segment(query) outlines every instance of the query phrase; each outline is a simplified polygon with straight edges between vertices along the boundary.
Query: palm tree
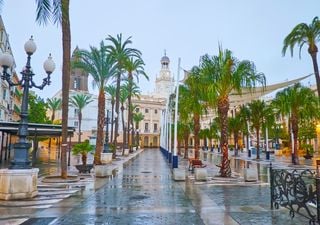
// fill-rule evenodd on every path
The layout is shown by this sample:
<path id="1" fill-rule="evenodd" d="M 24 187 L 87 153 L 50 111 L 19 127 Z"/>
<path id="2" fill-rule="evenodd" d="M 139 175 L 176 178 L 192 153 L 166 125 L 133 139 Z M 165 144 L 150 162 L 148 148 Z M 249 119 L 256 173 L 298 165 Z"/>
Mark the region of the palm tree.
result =
<path id="1" fill-rule="evenodd" d="M 317 56 L 318 48 L 316 44 L 320 39 L 320 22 L 318 18 L 319 17 L 314 17 L 311 24 L 301 23 L 295 26 L 291 32 L 285 37 L 284 41 L 284 45 L 282 50 L 282 54 L 285 55 L 287 49 L 290 48 L 291 54 L 292 57 L 293 55 L 293 49 L 296 44 L 299 48 L 299 55 L 301 58 L 301 50 L 304 44 L 308 44 L 308 52 L 311 56 L 313 64 L 315 79 L 316 77 L 318 96 L 320 99 L 320 79 L 318 65 L 317 60 Z"/>
<path id="2" fill-rule="evenodd" d="M 138 130 L 139 128 L 139 123 L 144 119 L 144 115 L 140 112 L 135 113 L 133 115 L 133 119 L 135 123 L 135 129 Z M 134 144 L 139 145 L 139 132 L 137 132 L 136 141 L 136 143 Z"/>
<path id="3" fill-rule="evenodd" d="M 263 122 L 264 124 L 264 118 L 266 107 L 267 107 L 265 102 L 260 100 L 255 100 L 250 103 L 249 102 L 250 116 L 250 120 L 252 124 L 252 127 L 255 129 L 256 133 L 256 137 L 257 147 L 256 145 L 257 150 L 257 154 L 256 158 L 259 159 L 260 159 L 260 127 L 261 129 Z"/>
<path id="4" fill-rule="evenodd" d="M 234 144 L 234 155 L 236 156 L 238 153 L 239 146 L 238 142 L 239 138 L 239 132 L 241 131 L 242 127 L 241 119 L 239 113 L 238 113 L 234 116 L 236 117 L 230 117 L 229 116 L 228 123 L 229 132 L 233 134 Z"/>
<path id="5" fill-rule="evenodd" d="M 116 115 L 120 115 L 119 114 L 120 100 L 120 88 L 121 78 L 124 68 L 124 66 L 127 60 L 131 57 L 133 57 L 140 58 L 141 54 L 141 52 L 136 49 L 130 48 L 127 45 L 132 44 L 131 37 L 127 38 L 124 42 L 122 39 L 122 34 L 118 34 L 116 38 L 113 37 L 109 35 L 106 39 L 106 40 L 111 42 L 111 45 L 108 45 L 106 49 L 108 53 L 109 53 L 111 57 L 116 63 L 116 70 L 117 70 L 115 75 L 116 81 L 116 92 L 115 109 Z M 115 119 L 115 134 L 114 138 L 113 143 L 116 147 L 117 143 L 119 120 L 118 116 Z"/>
<path id="6" fill-rule="evenodd" d="M 37 6 L 36 14 L 37 12 L 36 21 L 40 24 L 47 24 L 48 20 L 53 20 L 54 23 L 62 26 L 62 44 L 63 54 L 62 77 L 62 118 L 69 118 L 68 117 L 69 88 L 70 80 L 70 75 L 71 45 L 71 34 L 70 25 L 69 10 L 70 0 L 36 0 Z M 65 179 L 67 178 L 67 165 L 68 127 L 68 120 L 64 119 L 62 122 L 62 132 L 61 155 L 61 177 Z"/>
<path id="7" fill-rule="evenodd" d="M 293 154 L 292 159 L 293 164 L 299 164 L 298 159 L 297 144 L 299 128 L 299 122 L 305 119 L 311 120 L 309 119 L 319 118 L 319 102 L 313 91 L 309 88 L 305 87 L 298 83 L 291 87 L 289 87 L 280 92 L 278 92 L 274 100 L 274 105 L 282 106 L 279 111 L 284 114 L 289 115 L 289 119 L 291 130 L 293 134 L 293 144 L 294 150 Z"/>
<path id="8" fill-rule="evenodd" d="M 101 165 L 101 154 L 103 147 L 103 142 L 104 140 L 103 135 L 103 131 L 105 123 L 105 87 L 109 79 L 114 75 L 115 71 L 114 61 L 106 51 L 105 52 L 106 47 L 103 41 L 101 41 L 99 49 L 90 45 L 90 51 L 86 50 L 79 50 L 75 52 L 76 58 L 73 65 L 76 68 L 82 69 L 88 73 L 93 77 L 93 84 L 99 89 L 98 100 L 97 130 L 96 149 L 94 157 L 94 165 Z"/>
<path id="9" fill-rule="evenodd" d="M 201 72 L 208 85 L 207 89 L 208 103 L 213 107 L 218 107 L 218 115 L 220 120 L 221 130 L 221 137 L 220 144 L 223 154 L 220 172 L 222 177 L 230 176 L 231 174 L 228 158 L 228 137 L 227 120 L 229 108 L 229 95 L 232 93 L 237 94 L 241 94 L 243 88 L 249 88 L 249 90 L 253 89 L 256 85 L 258 83 L 265 85 L 265 76 L 261 73 L 257 73 L 254 64 L 248 60 L 240 61 L 235 58 L 230 50 L 223 51 L 221 47 L 219 47 L 219 55 L 211 57 L 207 55 L 202 56 L 200 64 Z"/>
<path id="10" fill-rule="evenodd" d="M 71 97 L 69 101 L 71 106 L 72 106 L 77 109 L 78 119 L 78 133 L 79 131 L 78 139 L 78 143 L 81 143 L 81 127 L 82 115 L 82 111 L 87 105 L 93 101 L 92 96 L 81 93 L 79 94 L 77 94 Z"/>
<path id="11" fill-rule="evenodd" d="M 47 99 L 47 102 L 48 108 L 51 112 L 51 121 L 53 125 L 54 123 L 55 117 L 55 113 L 56 111 L 61 109 L 61 99 L 55 98 L 51 98 L 53 99 Z M 49 138 L 49 146 L 48 146 L 50 149 L 51 145 L 51 138 Z"/>
<path id="12" fill-rule="evenodd" d="M 128 86 L 124 85 L 123 84 L 120 88 L 120 102 L 121 108 L 120 106 L 121 112 L 122 127 L 123 133 L 123 146 L 122 144 L 123 153 L 124 155 L 124 149 L 125 149 L 127 145 L 126 130 L 124 118 L 124 112 L 125 108 L 124 105 L 128 98 L 129 94 L 128 90 Z M 128 129 L 129 131 L 129 126 Z"/>
<path id="13" fill-rule="evenodd" d="M 111 139 L 109 140 L 113 140 L 113 129 L 114 121 L 113 123 L 114 119 L 114 110 L 115 100 L 116 90 L 115 86 L 111 85 L 107 85 L 105 88 L 105 92 L 110 96 L 111 100 L 111 122 L 112 120 L 111 125 Z"/>
<path id="14" fill-rule="evenodd" d="M 249 151 L 249 144 L 250 146 L 249 139 L 249 134 L 250 136 L 249 129 L 250 129 L 249 125 L 250 115 L 250 111 L 247 105 L 244 105 L 240 106 L 240 108 L 239 113 L 241 125 L 242 129 L 241 130 L 243 134 L 243 140 L 244 140 L 244 136 L 246 136 L 246 141 L 247 142 L 243 141 L 243 143 L 246 143 L 246 147 L 247 151 Z"/>
<path id="15" fill-rule="evenodd" d="M 185 84 L 180 86 L 179 99 L 179 109 L 180 115 L 182 120 L 186 120 L 192 114 L 193 126 L 194 141 L 195 151 L 195 158 L 198 159 L 199 157 L 199 148 L 200 142 L 199 138 L 200 126 L 200 119 L 201 115 L 205 112 L 207 107 L 204 103 L 204 86 L 200 76 L 200 71 L 198 67 L 193 67 L 190 72 L 188 77 L 185 82 Z"/>
<path id="16" fill-rule="evenodd" d="M 140 56 L 139 57 L 139 58 L 134 57 L 130 57 L 125 61 L 124 68 L 128 73 L 128 93 L 129 91 L 128 100 L 128 107 L 129 105 L 128 112 L 127 127 L 129 128 L 131 124 L 132 129 L 133 127 L 133 120 L 132 118 L 133 110 L 131 106 L 132 102 L 131 98 L 135 95 L 135 93 L 138 89 L 137 85 L 135 84 L 133 80 L 133 76 L 135 76 L 138 82 L 139 80 L 139 75 L 143 75 L 148 81 L 149 79 L 144 70 L 144 63 Z M 129 142 L 130 130 L 130 129 L 128 129 L 127 137 Z M 132 130 L 132 141 L 133 139 L 133 134 L 134 136 L 133 128 Z"/>

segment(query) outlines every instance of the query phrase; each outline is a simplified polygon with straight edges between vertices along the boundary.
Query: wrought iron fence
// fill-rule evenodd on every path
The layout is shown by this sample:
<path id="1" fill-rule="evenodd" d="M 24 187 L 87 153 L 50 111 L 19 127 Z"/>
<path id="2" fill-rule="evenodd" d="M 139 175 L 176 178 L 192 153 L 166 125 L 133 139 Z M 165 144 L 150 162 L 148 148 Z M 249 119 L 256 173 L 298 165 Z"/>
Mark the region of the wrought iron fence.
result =
<path id="1" fill-rule="evenodd" d="M 309 219 L 309 224 L 319 224 L 320 220 L 320 177 L 316 170 L 302 169 L 280 169 L 272 168 L 272 165 L 270 163 L 270 171 L 271 205 L 271 209 L 279 209 L 279 207 L 285 207 L 289 209 L 289 213 L 292 218 L 294 217 L 296 213 L 297 213 Z"/>

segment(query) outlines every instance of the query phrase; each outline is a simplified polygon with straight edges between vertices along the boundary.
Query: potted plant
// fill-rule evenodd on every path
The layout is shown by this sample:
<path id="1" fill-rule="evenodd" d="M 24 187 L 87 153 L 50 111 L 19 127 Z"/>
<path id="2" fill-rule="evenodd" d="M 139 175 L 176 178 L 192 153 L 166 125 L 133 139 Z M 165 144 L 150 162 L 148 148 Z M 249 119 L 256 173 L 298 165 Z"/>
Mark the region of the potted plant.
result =
<path id="1" fill-rule="evenodd" d="M 75 166 L 81 174 L 82 173 L 86 173 L 86 172 L 90 173 L 90 171 L 93 167 L 93 164 L 87 164 L 87 155 L 88 153 L 93 151 L 93 149 L 94 149 L 92 145 L 90 145 L 89 140 L 85 140 L 84 142 L 78 143 L 73 146 L 72 150 L 72 154 L 75 155 L 81 154 L 82 165 L 77 165 Z"/>

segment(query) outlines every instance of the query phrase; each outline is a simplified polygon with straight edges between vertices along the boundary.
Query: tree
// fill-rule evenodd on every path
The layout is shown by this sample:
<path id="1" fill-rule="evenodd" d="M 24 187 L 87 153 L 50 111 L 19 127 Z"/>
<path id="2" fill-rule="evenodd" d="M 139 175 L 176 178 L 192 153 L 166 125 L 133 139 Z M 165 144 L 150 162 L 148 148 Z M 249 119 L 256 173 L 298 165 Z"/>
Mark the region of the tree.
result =
<path id="1" fill-rule="evenodd" d="M 78 143 L 81 143 L 81 129 L 82 115 L 82 111 L 87 105 L 93 101 L 93 100 L 90 95 L 85 95 L 87 94 L 79 93 L 81 94 L 77 94 L 71 97 L 69 101 L 71 106 L 72 106 L 77 109 L 78 121 L 78 133 L 79 131 L 78 139 Z"/>
<path id="2" fill-rule="evenodd" d="M 56 111 L 61 109 L 61 102 L 62 104 L 60 97 L 59 99 L 57 98 L 53 98 L 51 99 L 47 99 L 47 102 L 48 108 L 51 112 L 51 121 L 53 125 L 55 123 L 54 119 L 55 121 L 55 115 Z M 51 146 L 51 138 L 49 138 L 49 149 Z"/>
<path id="3" fill-rule="evenodd" d="M 37 123 L 46 124 L 50 123 L 50 121 L 46 115 L 47 110 L 48 106 L 45 101 L 38 96 L 37 95 L 29 94 L 29 101 L 28 118 L 28 122 L 33 123 Z"/>
<path id="4" fill-rule="evenodd" d="M 316 80 L 318 96 L 320 99 L 320 79 L 318 65 L 317 60 L 317 56 L 318 48 L 316 44 L 320 39 L 320 22 L 318 18 L 319 17 L 315 17 L 309 25 L 305 23 L 301 23 L 295 26 L 291 32 L 285 37 L 284 41 L 284 45 L 282 51 L 282 53 L 284 56 L 288 48 L 290 48 L 291 56 L 293 56 L 293 50 L 296 45 L 299 47 L 299 55 L 301 58 L 301 50 L 304 45 L 308 45 L 308 52 L 311 56 L 313 64 L 314 72 L 314 73 Z"/>
<path id="5" fill-rule="evenodd" d="M 118 115 L 115 119 L 115 131 L 113 143 L 115 147 L 117 144 L 118 130 L 119 124 L 119 120 L 120 98 L 120 92 L 121 78 L 124 68 L 124 66 L 128 59 L 132 57 L 140 58 L 141 54 L 141 52 L 136 49 L 130 48 L 129 49 L 128 45 L 132 44 L 131 37 L 127 38 L 124 42 L 122 39 L 122 34 L 118 34 L 116 38 L 113 37 L 109 35 L 106 39 L 106 40 L 111 42 L 111 45 L 108 45 L 107 48 L 106 48 L 111 57 L 116 63 L 116 72 L 115 76 L 116 80 L 116 90 L 115 109 L 116 115 Z"/>
<path id="6" fill-rule="evenodd" d="M 186 120 L 187 118 L 192 115 L 193 125 L 194 142 L 195 152 L 195 158 L 198 159 L 199 157 L 199 147 L 200 143 L 199 139 L 200 125 L 200 116 L 205 112 L 207 107 L 204 103 L 204 86 L 203 81 L 200 75 L 200 69 L 197 67 L 193 67 L 190 72 L 188 77 L 185 82 L 185 84 L 180 86 L 179 95 L 179 113 L 182 120 Z"/>
<path id="7" fill-rule="evenodd" d="M 106 47 L 102 40 L 100 43 L 100 48 L 90 46 L 90 51 L 86 50 L 79 50 L 75 52 L 76 59 L 73 63 L 73 67 L 82 69 L 92 76 L 93 80 L 94 88 L 95 86 L 99 89 L 98 100 L 98 105 L 97 126 L 97 130 L 96 149 L 94 157 L 94 165 L 101 165 L 101 154 L 103 147 L 103 140 L 104 142 L 103 134 L 103 130 L 105 123 L 105 88 L 107 83 L 110 78 L 114 75 L 115 71 L 114 61 L 106 51 Z"/>
<path id="8" fill-rule="evenodd" d="M 234 144 L 234 155 L 236 156 L 238 152 L 239 146 L 238 142 L 239 138 L 239 132 L 241 131 L 242 127 L 241 118 L 238 112 L 234 117 L 229 117 L 228 122 L 228 124 L 229 132 L 233 134 Z"/>
<path id="9" fill-rule="evenodd" d="M 144 115 L 140 112 L 135 113 L 133 115 L 133 119 L 135 123 L 135 127 L 137 131 L 140 128 L 139 127 L 139 123 L 144 119 Z M 136 143 L 134 144 L 139 145 L 139 133 L 137 132 L 136 141 Z"/>
<path id="10" fill-rule="evenodd" d="M 109 140 L 113 140 L 113 134 L 114 118 L 114 110 L 115 100 L 116 90 L 115 86 L 111 85 L 107 85 L 105 88 L 105 92 L 110 96 L 111 100 L 111 122 L 112 120 L 111 125 L 111 139 Z"/>
<path id="11" fill-rule="evenodd" d="M 260 159 L 260 130 L 264 122 L 264 118 L 266 107 L 266 103 L 263 101 L 259 100 L 255 100 L 249 103 L 250 115 L 250 119 L 252 126 L 255 130 L 256 134 L 256 140 L 257 144 L 256 146 L 257 150 L 257 154 L 256 158 L 259 159 Z"/>
<path id="12" fill-rule="evenodd" d="M 292 158 L 292 164 L 298 164 L 298 156 L 297 145 L 299 129 L 299 122 L 303 120 L 308 120 L 312 119 L 319 118 L 319 102 L 313 91 L 306 87 L 304 87 L 299 83 L 291 87 L 289 87 L 280 92 L 277 93 L 274 101 L 274 105 L 283 106 L 279 109 L 281 113 L 288 115 L 290 128 L 293 135 L 293 147 L 294 152 Z"/>
<path id="13" fill-rule="evenodd" d="M 244 88 L 248 88 L 249 92 L 259 83 L 265 86 L 265 77 L 263 73 L 258 73 L 253 63 L 246 60 L 240 61 L 233 56 L 230 50 L 223 51 L 221 47 L 219 47 L 219 52 L 218 56 L 213 56 L 205 55 L 201 57 L 200 65 L 201 73 L 207 84 L 207 94 L 208 104 L 212 107 L 218 107 L 218 115 L 220 120 L 221 130 L 221 137 L 220 144 L 223 154 L 220 172 L 222 177 L 226 177 L 231 175 L 231 170 L 228 159 L 228 137 L 227 120 L 230 103 L 229 102 L 229 96 L 231 93 L 236 94 L 241 94 Z"/>
<path id="14" fill-rule="evenodd" d="M 128 99 L 128 112 L 127 127 L 129 128 L 130 124 L 133 129 L 133 118 L 132 120 L 133 113 L 132 101 L 131 99 L 133 95 L 134 97 L 136 90 L 137 92 L 138 88 L 133 79 L 133 76 L 135 76 L 138 82 L 139 80 L 139 75 L 140 75 L 144 76 L 148 81 L 149 79 L 144 70 L 144 65 L 145 65 L 139 54 L 138 58 L 134 57 L 130 57 L 125 61 L 124 66 L 125 69 L 128 73 L 128 94 L 129 92 Z M 130 130 L 128 128 L 127 136 L 129 142 Z M 132 138 L 131 140 L 133 140 L 134 132 L 132 128 Z"/>
<path id="15" fill-rule="evenodd" d="M 37 11 L 36 21 L 40 24 L 47 24 L 48 20 L 53 20 L 54 23 L 62 26 L 62 40 L 63 54 L 62 77 L 62 118 L 68 118 L 69 87 L 70 81 L 70 75 L 71 45 L 71 33 L 70 29 L 69 8 L 69 4 L 70 0 L 36 0 L 37 6 Z M 67 178 L 67 165 L 68 127 L 68 120 L 64 119 L 62 122 L 62 132 L 61 155 L 61 177 L 65 179 Z"/>
<path id="16" fill-rule="evenodd" d="M 123 151 L 123 156 L 124 154 L 124 150 L 126 145 L 127 145 L 126 130 L 124 118 L 124 112 L 125 108 L 124 105 L 127 100 L 128 96 L 129 96 L 128 87 L 124 85 L 123 84 L 120 88 L 120 102 L 121 108 L 120 106 L 121 112 L 122 127 L 123 133 L 123 143 L 122 147 Z M 129 129 L 129 128 L 130 127 L 126 128 Z"/>

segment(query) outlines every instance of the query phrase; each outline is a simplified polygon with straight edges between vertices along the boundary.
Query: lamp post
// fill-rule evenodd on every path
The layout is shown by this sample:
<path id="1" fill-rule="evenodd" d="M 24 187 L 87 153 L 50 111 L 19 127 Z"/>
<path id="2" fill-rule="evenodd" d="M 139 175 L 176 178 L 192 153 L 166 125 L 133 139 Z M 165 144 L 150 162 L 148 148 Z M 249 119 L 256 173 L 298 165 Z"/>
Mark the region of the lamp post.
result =
<path id="1" fill-rule="evenodd" d="M 22 77 L 16 84 L 11 80 L 11 76 L 8 72 L 8 68 L 10 68 L 13 64 L 13 57 L 8 53 L 3 53 L 0 57 L 0 63 L 3 69 L 1 79 L 7 81 L 10 86 L 19 86 L 23 87 L 23 91 L 21 107 L 21 112 L 20 116 L 21 118 L 18 131 L 18 142 L 14 146 L 14 158 L 11 162 L 10 169 L 31 169 L 31 163 L 28 156 L 28 152 L 30 145 L 27 140 L 28 132 L 28 101 L 29 89 L 34 87 L 42 90 L 46 85 L 50 85 L 50 74 L 55 70 L 55 64 L 52 59 L 51 55 L 49 55 L 48 59 L 44 62 L 43 67 L 47 74 L 47 77 L 43 79 L 42 85 L 36 85 L 33 79 L 34 74 L 31 68 L 31 56 L 36 50 L 36 45 L 33 40 L 32 35 L 31 38 L 25 43 L 24 48 L 27 54 L 27 62 L 21 73 Z"/>
<path id="2" fill-rule="evenodd" d="M 109 140 L 109 134 L 108 127 L 110 123 L 109 112 L 109 110 L 107 110 L 107 115 L 105 123 L 106 127 L 106 131 L 105 140 L 104 146 L 103 153 L 108 153 L 109 151 L 109 144 L 108 146 Z"/>

